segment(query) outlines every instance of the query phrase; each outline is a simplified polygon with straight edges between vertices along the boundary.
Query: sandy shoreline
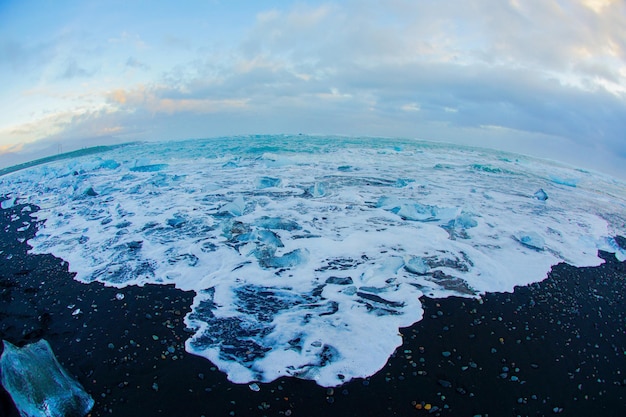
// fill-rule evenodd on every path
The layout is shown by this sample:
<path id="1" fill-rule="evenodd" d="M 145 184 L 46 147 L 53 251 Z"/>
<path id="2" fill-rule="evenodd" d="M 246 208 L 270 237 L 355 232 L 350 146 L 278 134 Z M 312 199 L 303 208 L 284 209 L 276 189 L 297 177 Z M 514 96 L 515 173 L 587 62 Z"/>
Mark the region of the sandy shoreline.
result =
<path id="1" fill-rule="evenodd" d="M 481 301 L 455 298 L 436 300 L 424 299 L 425 319 L 402 331 L 405 340 L 382 371 L 366 380 L 356 380 L 330 390 L 309 381 L 282 379 L 269 384 L 260 384 L 260 392 L 254 392 L 246 385 L 234 385 L 207 360 L 185 353 L 184 342 L 189 335 L 182 322 L 194 295 L 166 286 L 129 287 L 119 290 L 98 284 L 81 284 L 73 280 L 66 263 L 50 255 L 28 255 L 25 241 L 35 230 L 18 231 L 9 219 L 22 208 L 1 209 L 0 223 L 4 232 L 0 241 L 0 337 L 20 346 L 45 337 L 68 372 L 76 376 L 96 402 L 91 416 L 171 416 L 287 415 L 298 416 L 339 415 L 407 415 L 492 416 L 515 415 L 621 416 L 626 410 L 626 315 L 623 305 L 626 292 L 626 263 L 618 263 L 612 254 L 601 254 L 608 262 L 596 268 L 576 268 L 563 264 L 555 266 L 547 279 L 509 294 L 487 294 Z M 18 416 L 6 392 L 0 389 L 0 416 Z"/>

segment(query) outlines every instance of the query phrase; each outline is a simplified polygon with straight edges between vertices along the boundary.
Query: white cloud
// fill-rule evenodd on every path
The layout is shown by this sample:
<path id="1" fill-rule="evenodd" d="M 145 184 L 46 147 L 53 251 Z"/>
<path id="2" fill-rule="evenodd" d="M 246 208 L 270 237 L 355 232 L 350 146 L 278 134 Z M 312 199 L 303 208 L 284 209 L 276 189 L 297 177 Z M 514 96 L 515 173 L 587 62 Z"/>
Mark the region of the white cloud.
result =
<path id="1" fill-rule="evenodd" d="M 354 0 L 349 2 L 296 4 L 289 8 L 260 11 L 237 45 L 215 47 L 219 34 L 207 29 L 195 38 L 163 36 L 171 62 L 160 56 L 154 42 L 144 41 L 144 34 L 126 29 L 104 39 L 103 57 L 94 61 L 80 60 L 81 55 L 63 53 L 66 72 L 85 83 L 89 98 L 73 99 L 72 110 L 82 102 L 86 109 L 83 116 L 53 126 L 76 134 L 115 135 L 126 138 L 210 136 L 221 133 L 255 133 L 304 132 L 407 136 L 458 141 L 470 130 L 477 143 L 481 132 L 497 145 L 493 125 L 504 143 L 525 141 L 536 146 L 549 138 L 605 150 L 626 156 L 626 143 L 622 140 L 626 125 L 626 2 L 601 0 L 530 0 L 526 1 L 476 0 L 437 2 Z M 10 45 L 3 52 L 20 57 L 15 65 L 32 68 L 36 60 L 55 61 L 36 48 Z M 50 126 L 50 121 L 42 117 L 31 125 Z"/>

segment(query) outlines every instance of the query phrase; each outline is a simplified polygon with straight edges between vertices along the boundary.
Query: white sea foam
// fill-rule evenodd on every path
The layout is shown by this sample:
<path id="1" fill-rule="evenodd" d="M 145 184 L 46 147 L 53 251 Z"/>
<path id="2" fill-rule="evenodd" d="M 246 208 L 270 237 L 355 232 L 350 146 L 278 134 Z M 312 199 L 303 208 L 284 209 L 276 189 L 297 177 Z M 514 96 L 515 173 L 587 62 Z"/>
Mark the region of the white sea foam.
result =
<path id="1" fill-rule="evenodd" d="M 599 265 L 598 249 L 614 252 L 622 261 L 626 254 L 610 236 L 625 234 L 626 185 L 609 178 L 523 157 L 409 141 L 269 136 L 126 146 L 103 154 L 39 166 L 0 178 L 0 194 L 11 194 L 2 207 L 12 207 L 16 198 L 41 206 L 35 217 L 46 222 L 31 243 L 34 253 L 52 253 L 66 260 L 81 282 L 99 281 L 115 287 L 171 282 L 179 288 L 197 292 L 186 324 L 196 332 L 185 344 L 188 351 L 209 358 L 235 382 L 268 381 L 287 375 L 314 380 L 320 385 L 333 386 L 356 377 L 366 377 L 381 369 L 402 340 L 397 330 L 422 319 L 421 297 L 477 297 L 486 292 L 505 291 L 544 279 L 552 265 L 564 261 L 576 266 Z"/>

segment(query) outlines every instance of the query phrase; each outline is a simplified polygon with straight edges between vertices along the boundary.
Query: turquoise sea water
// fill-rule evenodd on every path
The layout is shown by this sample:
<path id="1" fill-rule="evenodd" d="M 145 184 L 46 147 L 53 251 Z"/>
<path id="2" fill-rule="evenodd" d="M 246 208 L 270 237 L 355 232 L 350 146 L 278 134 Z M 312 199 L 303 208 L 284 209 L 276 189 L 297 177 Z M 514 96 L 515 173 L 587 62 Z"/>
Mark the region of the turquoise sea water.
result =
<path id="1" fill-rule="evenodd" d="M 479 297 L 488 292 L 512 291 L 513 287 L 543 280 L 552 266 L 562 261 L 576 266 L 599 265 L 598 248 L 612 252 L 622 261 L 626 255 L 612 237 L 626 234 L 626 185 L 609 177 L 527 157 L 486 150 L 397 139 L 298 136 L 262 136 L 136 144 L 32 167 L 0 177 L 0 194 L 9 195 L 3 208 L 24 200 L 40 207 L 36 218 L 45 222 L 31 244 L 35 253 L 51 253 L 67 261 L 80 282 L 99 281 L 114 287 L 147 284 L 172 284 L 196 294 L 186 325 L 193 331 L 185 349 L 213 361 L 234 383 L 268 382 L 284 375 L 313 380 L 324 386 L 335 386 L 353 378 L 373 375 L 402 342 L 397 330 L 422 319 L 421 297 Z"/>

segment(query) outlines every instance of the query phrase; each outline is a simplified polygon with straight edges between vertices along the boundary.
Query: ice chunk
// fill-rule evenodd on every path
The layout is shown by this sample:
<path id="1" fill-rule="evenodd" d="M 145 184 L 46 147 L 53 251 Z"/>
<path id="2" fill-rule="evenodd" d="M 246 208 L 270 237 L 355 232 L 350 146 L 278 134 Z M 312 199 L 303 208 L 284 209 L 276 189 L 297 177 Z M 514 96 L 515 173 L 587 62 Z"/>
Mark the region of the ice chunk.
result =
<path id="1" fill-rule="evenodd" d="M 299 230 L 302 228 L 295 221 L 278 217 L 272 217 L 264 216 L 260 218 L 255 222 L 256 226 L 268 229 L 277 229 L 291 231 L 295 230 Z"/>
<path id="2" fill-rule="evenodd" d="M 117 169 L 120 165 L 121 164 L 114 160 L 105 160 L 100 163 L 100 168 L 111 169 Z"/>
<path id="3" fill-rule="evenodd" d="M 276 187 L 280 185 L 281 181 L 279 178 L 267 177 L 264 176 L 259 178 L 255 181 L 255 185 L 257 189 L 262 189 Z"/>
<path id="4" fill-rule="evenodd" d="M 88 187 L 83 191 L 83 195 L 88 196 L 96 196 L 99 194 L 92 188 L 94 187 L 90 187 L 92 186 Z"/>
<path id="5" fill-rule="evenodd" d="M 517 240 L 524 245 L 534 249 L 543 250 L 545 246 L 545 242 L 543 238 L 538 234 L 534 232 L 530 232 L 526 233 L 519 233 L 516 237 Z"/>
<path id="6" fill-rule="evenodd" d="M 275 256 L 275 251 L 271 248 L 261 248 L 253 252 L 258 258 L 260 265 L 264 268 L 290 268 L 303 263 L 306 259 L 306 250 L 298 249 L 286 253 L 281 256 Z"/>
<path id="7" fill-rule="evenodd" d="M 400 198 L 383 196 L 378 199 L 377 207 L 394 213 L 406 220 L 425 222 L 436 221 L 446 221 L 455 217 L 457 210 L 456 208 L 448 208 L 421 204 L 414 201 Z"/>
<path id="8" fill-rule="evenodd" d="M 394 186 L 398 188 L 402 188 L 405 187 L 411 183 L 415 182 L 415 180 L 414 179 L 404 178 L 398 178 Z"/>
<path id="9" fill-rule="evenodd" d="M 236 236 L 235 240 L 239 242 L 255 242 L 261 245 L 273 247 L 273 248 L 284 247 L 284 245 L 277 234 L 269 230 L 259 230 L 252 232 L 243 234 Z"/>
<path id="10" fill-rule="evenodd" d="M 407 261 L 404 266 L 406 270 L 412 273 L 418 274 L 422 275 L 427 273 L 430 269 L 424 259 L 420 257 L 413 257 Z"/>
<path id="11" fill-rule="evenodd" d="M 327 192 L 326 189 L 326 185 L 323 183 L 316 182 L 314 185 L 307 190 L 312 197 L 315 198 L 319 198 L 325 196 Z"/>
<path id="12" fill-rule="evenodd" d="M 245 202 L 242 196 L 238 196 L 234 201 L 225 205 L 220 209 L 220 213 L 228 213 L 234 216 L 240 216 L 243 214 L 245 207 Z"/>
<path id="13" fill-rule="evenodd" d="M 4 340 L 4 350 L 0 360 L 0 381 L 13 400 L 22 417 L 81 417 L 87 414 L 94 405 L 94 401 L 78 382 L 69 376 L 57 361 L 48 342 L 43 339 L 35 343 L 19 348 Z"/>
<path id="14" fill-rule="evenodd" d="M 15 205 L 16 201 L 16 198 L 9 198 L 0 202 L 0 207 L 3 209 L 7 209 L 11 208 Z"/>
<path id="15" fill-rule="evenodd" d="M 135 172 L 156 172 L 165 169 L 169 165 L 165 164 L 154 164 L 150 165 L 145 165 L 135 166 L 130 168 L 130 171 Z"/>
<path id="16" fill-rule="evenodd" d="M 540 189 L 534 193 L 534 197 L 541 201 L 545 201 L 548 199 L 548 195 L 547 194 L 543 189 Z"/>
<path id="17" fill-rule="evenodd" d="M 458 229 L 467 229 L 475 227 L 479 224 L 478 223 L 471 214 L 467 213 L 462 213 L 454 219 L 449 222 L 449 226 Z"/>

